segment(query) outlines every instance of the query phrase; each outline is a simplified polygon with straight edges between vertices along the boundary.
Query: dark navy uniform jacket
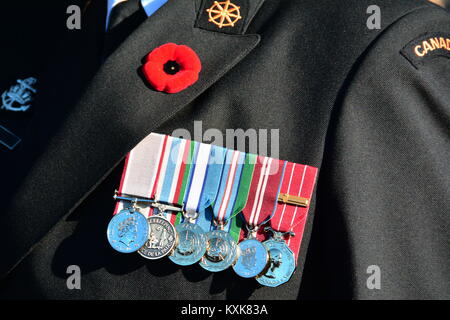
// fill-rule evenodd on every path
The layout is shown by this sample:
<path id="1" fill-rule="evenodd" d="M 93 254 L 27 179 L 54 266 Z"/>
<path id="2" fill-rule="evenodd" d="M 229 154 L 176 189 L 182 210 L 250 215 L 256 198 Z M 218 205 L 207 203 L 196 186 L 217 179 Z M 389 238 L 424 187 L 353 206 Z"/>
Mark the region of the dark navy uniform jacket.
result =
<path id="1" fill-rule="evenodd" d="M 242 28 L 234 34 L 201 28 L 196 23 L 201 0 L 172 0 L 147 19 L 129 20 L 123 31 L 104 35 L 106 1 L 88 1 L 79 5 L 83 8 L 81 30 L 65 30 L 65 7 L 61 4 L 49 12 L 50 29 L 41 29 L 45 24 L 30 24 L 21 41 L 25 59 L 46 52 L 33 66 L 46 59 L 45 67 L 38 68 L 39 91 L 31 115 L 22 122 L 3 113 L 0 124 L 13 126 L 20 131 L 21 143 L 12 151 L 2 149 L 0 166 L 0 241 L 2 245 L 0 297 L 5 298 L 99 299 L 236 299 L 291 299 L 328 298 L 353 299 L 448 299 L 449 267 L 448 224 L 450 208 L 450 47 L 428 47 L 434 38 L 450 39 L 450 16 L 446 10 L 421 0 L 380 0 L 381 29 L 367 28 L 369 0 L 263 0 L 241 1 L 246 13 Z M 280 158 L 318 167 L 320 171 L 301 250 L 297 272 L 287 284 L 277 288 L 262 288 L 253 280 L 241 279 L 230 270 L 214 275 L 196 266 L 181 268 L 166 259 L 150 262 L 134 254 L 124 255 L 111 250 L 106 238 L 106 228 L 114 208 L 113 191 L 118 187 L 124 156 L 151 131 L 169 134 L 176 128 L 192 129 L 194 120 L 202 121 L 204 128 L 280 129 Z M 203 64 L 200 80 L 191 87 L 177 94 L 164 94 L 149 89 L 138 70 L 146 53 L 167 42 L 188 45 L 196 51 Z M 21 74 L 13 74 L 28 61 L 8 53 L 12 48 L 2 46 L 2 63 L 10 74 L 1 83 L 3 91 Z M 82 273 L 82 290 L 68 290 L 66 283 L 68 265 L 79 265 Z M 381 273 L 381 289 L 370 290 L 367 285 L 369 266 L 378 266 Z M 21 42 L 10 34 L 10 41 Z"/>

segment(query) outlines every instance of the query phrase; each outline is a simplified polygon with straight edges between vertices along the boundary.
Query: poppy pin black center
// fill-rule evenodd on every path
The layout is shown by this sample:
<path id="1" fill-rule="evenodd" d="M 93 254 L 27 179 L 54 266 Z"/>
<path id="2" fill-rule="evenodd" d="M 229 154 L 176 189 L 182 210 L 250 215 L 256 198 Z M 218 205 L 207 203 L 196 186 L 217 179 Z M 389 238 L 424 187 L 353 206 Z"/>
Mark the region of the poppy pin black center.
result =
<path id="1" fill-rule="evenodd" d="M 180 65 L 175 61 L 169 60 L 168 62 L 164 64 L 164 71 L 168 74 L 173 75 L 179 72 L 180 70 Z"/>

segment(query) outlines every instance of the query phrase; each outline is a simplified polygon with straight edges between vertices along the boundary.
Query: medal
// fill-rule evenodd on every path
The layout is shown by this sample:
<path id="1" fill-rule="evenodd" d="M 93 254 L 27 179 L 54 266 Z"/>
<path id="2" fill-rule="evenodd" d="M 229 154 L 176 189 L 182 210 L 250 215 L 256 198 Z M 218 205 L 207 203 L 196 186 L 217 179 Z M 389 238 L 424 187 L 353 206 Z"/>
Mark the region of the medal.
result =
<path id="1" fill-rule="evenodd" d="M 226 269 L 232 265 L 236 260 L 238 256 L 238 249 L 236 243 L 229 233 L 223 230 L 214 230 L 206 233 L 208 247 L 205 254 L 200 262 L 200 266 L 206 270 L 213 272 L 217 272 L 222 271 Z"/>
<path id="2" fill-rule="evenodd" d="M 176 230 L 178 237 L 179 241 L 177 246 L 169 258 L 176 264 L 185 266 L 187 265 L 191 265 L 199 261 L 206 252 L 206 238 L 204 230 L 196 224 L 188 222 L 185 222 L 177 225 Z"/>
<path id="3" fill-rule="evenodd" d="M 294 273 L 296 266 L 294 255 L 290 248 L 287 245 L 283 238 L 284 233 L 277 232 L 270 228 L 266 228 L 267 231 L 271 230 L 274 234 L 273 238 L 266 241 L 263 244 L 268 252 L 270 257 L 269 262 L 269 266 L 264 274 L 256 278 L 259 283 L 265 286 L 276 287 L 288 281 Z M 294 237 L 294 233 L 290 232 L 289 235 Z"/>
<path id="4" fill-rule="evenodd" d="M 262 243 L 257 240 L 252 238 L 249 238 L 239 243 L 239 250 L 241 254 L 236 263 L 233 267 L 234 271 L 240 276 L 246 278 L 251 278 L 256 276 L 263 272 L 267 265 L 269 256 L 266 247 L 262 245 Z"/>
<path id="5" fill-rule="evenodd" d="M 165 136 L 153 133 L 148 136 L 131 151 L 127 156 L 119 190 L 114 197 L 118 201 L 115 208 L 113 217 L 108 226 L 107 235 L 110 244 L 116 250 L 125 253 L 134 252 L 141 248 L 147 240 L 149 231 L 149 226 L 147 222 L 147 218 L 149 211 L 149 205 L 152 201 L 144 198 L 150 197 L 155 178 L 155 174 L 159 161 L 159 157 L 165 141 Z M 132 201 L 132 208 L 125 208 L 123 201 Z M 136 206 L 137 202 L 147 204 L 138 210 Z M 126 197 L 118 196 L 117 193 L 121 194 L 132 195 L 132 197 Z M 142 179 L 143 172 L 147 172 L 146 179 Z"/>
<path id="6" fill-rule="evenodd" d="M 230 224 L 227 222 L 239 213 L 241 209 L 242 199 L 239 195 L 240 183 L 247 184 L 250 182 L 241 180 L 244 164 L 245 154 L 238 151 L 228 150 L 226 156 L 218 193 L 213 205 L 212 209 L 214 216 L 214 230 L 210 231 L 206 234 L 207 238 L 207 249 L 205 254 L 200 261 L 200 266 L 205 269 L 212 272 L 218 272 L 226 269 L 234 264 L 239 255 L 239 252 L 235 241 L 229 233 Z"/>
<path id="7" fill-rule="evenodd" d="M 269 258 L 269 254 L 266 248 L 257 238 L 257 233 L 260 226 L 268 222 L 275 211 L 280 185 L 280 181 L 282 178 L 282 170 L 285 162 L 271 158 L 258 156 L 254 169 L 253 178 L 250 187 L 250 191 L 247 203 L 242 212 L 243 217 L 247 224 L 247 238 L 240 242 L 238 246 L 241 254 L 233 268 L 238 275 L 245 278 L 250 278 L 258 276 L 266 269 Z"/>
<path id="8" fill-rule="evenodd" d="M 220 183 L 220 179 L 224 163 L 226 151 L 223 147 L 209 146 L 201 144 L 195 163 L 195 170 L 192 176 L 185 206 L 184 223 L 177 225 L 177 229 L 179 241 L 178 245 L 171 256 L 169 258 L 175 263 L 181 265 L 190 265 L 197 262 L 203 257 L 206 252 L 207 246 L 207 239 L 205 231 L 210 230 L 212 218 L 206 217 L 206 210 L 216 198 Z M 208 158 L 208 161 L 203 161 Z"/>
<path id="9" fill-rule="evenodd" d="M 154 260 L 162 258 L 170 254 L 174 248 L 177 242 L 177 234 L 175 228 L 163 215 L 168 211 L 181 211 L 181 208 L 171 206 L 158 203 L 154 203 L 151 205 L 158 210 L 158 214 L 151 216 L 147 219 L 148 227 L 148 237 L 146 243 L 137 251 L 141 256 L 147 259 Z"/>
<path id="10" fill-rule="evenodd" d="M 138 253 L 145 258 L 153 260 L 162 258 L 173 253 L 178 240 L 178 236 L 174 224 L 176 215 L 172 214 L 169 219 L 165 217 L 168 212 L 175 213 L 182 212 L 181 208 L 173 205 L 182 204 L 187 188 L 188 183 L 191 176 L 192 158 L 198 151 L 198 143 L 182 139 L 167 136 L 166 144 L 161 154 L 158 168 L 156 172 L 155 184 L 153 188 L 154 192 L 152 196 L 156 201 L 151 206 L 157 210 L 158 214 L 148 218 L 149 228 L 149 235 L 148 240 Z M 196 233 L 188 232 L 188 240 Z M 188 246 L 188 242 L 184 245 Z"/>
<path id="11" fill-rule="evenodd" d="M 134 206 L 131 208 L 122 210 L 112 218 L 108 225 L 107 236 L 110 245 L 116 250 L 123 253 L 130 253 L 136 251 L 143 246 L 147 239 L 149 228 L 145 216 L 136 210 L 135 210 Z"/>
<path id="12" fill-rule="evenodd" d="M 176 226 L 179 242 L 172 254 L 169 258 L 175 263 L 179 265 L 190 265 L 199 261 L 206 251 L 206 242 L 205 231 L 198 225 L 194 223 L 199 214 L 199 205 L 202 193 L 202 188 L 206 177 L 211 150 L 212 145 L 203 144 L 199 144 L 197 152 L 194 158 L 194 168 L 187 189 L 183 215 L 184 217 L 184 222 Z"/>
<path id="13" fill-rule="evenodd" d="M 260 284 L 271 287 L 276 287 L 288 281 L 294 273 L 301 240 L 308 210 L 309 202 L 313 189 L 317 172 L 316 168 L 311 167 L 288 162 L 285 167 L 283 178 L 278 198 L 279 203 L 270 222 L 271 226 L 265 229 L 273 233 L 273 237 L 263 243 L 263 244 L 269 252 L 269 265 L 265 273 L 256 278 Z"/>

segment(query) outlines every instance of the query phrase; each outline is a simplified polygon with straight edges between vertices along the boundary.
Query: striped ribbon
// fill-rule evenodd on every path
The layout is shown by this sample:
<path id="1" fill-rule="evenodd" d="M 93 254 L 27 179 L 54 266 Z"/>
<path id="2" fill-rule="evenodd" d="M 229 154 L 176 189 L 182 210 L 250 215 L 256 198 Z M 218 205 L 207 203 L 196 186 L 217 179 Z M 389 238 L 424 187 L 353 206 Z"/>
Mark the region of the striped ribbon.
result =
<path id="1" fill-rule="evenodd" d="M 285 162 L 280 160 L 262 156 L 258 156 L 257 161 L 255 165 L 253 177 L 250 187 L 249 197 L 246 205 L 242 212 L 245 221 L 250 228 L 254 228 L 268 222 L 274 214 L 283 173 Z M 241 232 L 242 236 L 245 232 Z"/>
<path id="2" fill-rule="evenodd" d="M 184 203 L 184 209 L 186 213 L 190 216 L 196 215 L 198 213 L 199 209 L 200 200 L 203 192 L 209 163 L 209 159 L 211 154 L 211 145 L 200 143 L 198 149 L 197 153 L 192 166 L 192 176 L 189 182 Z"/>
<path id="3" fill-rule="evenodd" d="M 246 155 L 242 152 L 231 150 L 227 150 L 225 161 L 218 193 L 217 197 L 212 206 L 212 213 L 217 223 L 226 223 L 224 229 L 226 231 L 230 231 L 231 225 L 230 220 L 238 214 L 242 208 L 240 208 L 243 198 L 242 193 L 239 197 L 239 187 L 241 183 L 245 184 L 249 181 L 241 181 Z M 210 227 L 214 229 L 215 225 Z"/>
<path id="4" fill-rule="evenodd" d="M 157 178 L 157 170 L 167 137 L 168 136 L 152 133 L 143 140 L 127 155 L 124 168 L 121 179 L 120 186 L 118 190 L 120 194 L 122 194 L 137 197 L 149 198 L 152 196 L 155 182 Z M 114 212 L 115 215 L 122 210 L 127 204 L 119 200 L 116 204 Z M 147 216 L 150 214 L 150 207 L 147 205 L 142 207 L 141 213 Z"/>
<path id="5" fill-rule="evenodd" d="M 224 228 L 236 241 L 244 239 L 246 235 L 240 213 L 251 227 L 264 224 L 269 220 L 272 228 L 280 232 L 293 231 L 296 236 L 286 238 L 286 243 L 294 253 L 297 261 L 309 208 L 287 204 L 277 204 L 278 193 L 283 193 L 311 199 L 317 175 L 317 168 L 250 154 L 159 134 L 151 133 L 127 155 L 118 193 L 132 197 L 152 198 L 159 202 L 183 206 L 187 212 L 199 212 L 197 222 L 205 231 L 217 228 L 212 223 L 213 217 L 220 222 L 228 221 Z M 139 204 L 145 216 L 152 215 L 151 206 Z M 175 225 L 181 222 L 181 216 L 170 215 L 170 221 Z M 123 209 L 126 204 L 120 201 L 116 204 L 114 215 Z M 267 239 L 267 235 L 261 232 L 257 236 L 258 240 L 263 241 Z"/>
<path id="6" fill-rule="evenodd" d="M 273 229 L 282 232 L 293 231 L 296 236 L 287 238 L 286 243 L 294 253 L 296 262 L 299 253 L 305 225 L 306 224 L 309 207 L 304 207 L 288 204 L 278 204 L 274 215 L 270 222 Z M 283 181 L 280 189 L 280 193 L 284 193 L 311 199 L 317 175 L 317 168 L 309 166 L 288 162 L 283 175 Z"/>
<path id="7" fill-rule="evenodd" d="M 192 141 L 168 136 L 164 151 L 161 155 L 161 161 L 157 173 L 157 178 L 155 182 L 154 193 L 153 197 L 155 201 L 175 205 L 183 205 L 189 181 L 191 177 L 193 160 L 197 153 L 199 148 L 199 143 Z M 175 215 L 170 215 L 169 220 L 174 224 L 179 223 L 180 218 Z"/>
<path id="8" fill-rule="evenodd" d="M 235 216 L 226 227 L 226 229 L 230 234 L 235 241 L 238 242 L 243 225 L 241 215 L 238 215 L 245 207 L 249 196 L 250 188 L 254 172 L 255 166 L 257 160 L 257 156 L 253 154 L 246 154 L 245 161 L 241 176 L 239 187 L 236 199 L 233 210 L 232 216 Z"/>
<path id="9" fill-rule="evenodd" d="M 242 225 L 239 215 L 245 205 L 247 200 L 251 182 L 255 160 L 255 156 L 237 151 L 230 150 L 226 150 L 225 162 L 222 173 L 218 192 L 215 200 L 212 206 L 205 211 L 205 218 L 211 220 L 214 215 L 215 221 L 227 222 L 224 227 L 224 231 L 229 232 L 234 240 L 238 241 Z M 217 228 L 215 225 L 210 223 L 208 229 L 213 230 Z"/>
<path id="10" fill-rule="evenodd" d="M 226 149 L 218 146 L 212 146 L 210 154 L 209 161 L 207 168 L 202 191 L 197 209 L 199 215 L 195 222 L 204 230 L 207 231 L 211 229 L 212 220 L 212 211 L 210 207 L 216 198 L 220 187 L 221 177 L 225 163 Z"/>

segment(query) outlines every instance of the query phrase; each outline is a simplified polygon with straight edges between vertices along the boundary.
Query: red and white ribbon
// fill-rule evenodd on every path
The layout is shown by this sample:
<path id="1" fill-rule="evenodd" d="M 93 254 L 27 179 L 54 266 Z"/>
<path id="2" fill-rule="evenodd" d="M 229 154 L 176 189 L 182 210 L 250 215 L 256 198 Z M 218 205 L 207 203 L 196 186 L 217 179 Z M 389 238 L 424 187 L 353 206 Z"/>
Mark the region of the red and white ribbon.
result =
<path id="1" fill-rule="evenodd" d="M 277 206 L 274 217 L 270 221 L 271 226 L 274 230 L 282 232 L 293 231 L 295 236 L 287 238 L 286 242 L 287 244 L 293 252 L 296 260 L 299 254 L 301 243 L 309 209 L 309 204 L 307 207 L 303 207 L 290 204 L 279 203 Z M 288 162 L 285 169 L 282 184 L 279 192 L 300 197 L 311 199 L 317 175 L 317 168 L 305 165 Z"/>
<path id="2" fill-rule="evenodd" d="M 127 155 L 119 189 L 119 194 L 145 198 L 150 198 L 154 191 L 154 187 L 157 176 L 157 170 L 164 147 L 167 136 L 154 133 L 152 133 L 143 140 Z M 121 201 L 118 201 L 115 208 L 114 213 L 115 214 L 121 211 L 127 204 Z M 147 204 L 141 211 L 145 216 L 149 215 L 150 208 Z"/>

